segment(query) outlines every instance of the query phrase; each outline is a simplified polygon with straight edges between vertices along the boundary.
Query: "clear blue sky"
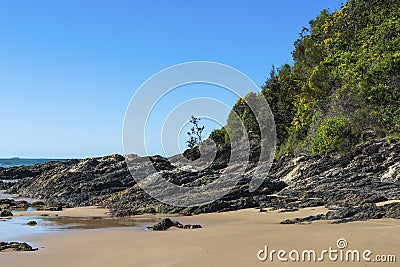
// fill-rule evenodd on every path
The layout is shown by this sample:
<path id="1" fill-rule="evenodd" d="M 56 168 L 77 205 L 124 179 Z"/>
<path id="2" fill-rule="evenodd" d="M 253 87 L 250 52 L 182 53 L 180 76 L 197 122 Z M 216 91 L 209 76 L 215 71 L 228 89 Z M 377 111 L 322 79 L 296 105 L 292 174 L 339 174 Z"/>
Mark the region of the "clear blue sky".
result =
<path id="1" fill-rule="evenodd" d="M 291 51 L 301 29 L 324 8 L 339 9 L 342 1 L 333 0 L 229 1 L 106 1 L 96 0 L 19 1 L 5 0 L 0 2 L 0 111 L 2 115 L 0 139 L 0 157 L 53 157 L 58 158 L 99 156 L 114 153 L 122 153 L 122 127 L 125 110 L 136 89 L 153 74 L 169 66 L 184 62 L 198 60 L 221 62 L 238 69 L 246 74 L 257 84 L 261 85 L 265 82 L 272 64 L 276 66 L 291 62 Z M 235 102 L 227 98 L 231 105 Z"/>

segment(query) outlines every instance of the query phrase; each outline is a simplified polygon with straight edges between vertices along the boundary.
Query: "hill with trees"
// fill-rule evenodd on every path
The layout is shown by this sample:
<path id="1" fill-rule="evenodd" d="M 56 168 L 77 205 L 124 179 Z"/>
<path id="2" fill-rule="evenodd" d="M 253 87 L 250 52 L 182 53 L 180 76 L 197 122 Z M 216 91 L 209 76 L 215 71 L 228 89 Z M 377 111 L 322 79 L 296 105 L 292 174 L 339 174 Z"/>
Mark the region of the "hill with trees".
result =
<path id="1" fill-rule="evenodd" d="M 360 143 L 375 138 L 398 136 L 400 129 L 400 0 L 350 0 L 338 10 L 332 13 L 324 9 L 318 17 L 310 21 L 309 26 L 302 29 L 299 38 L 294 44 L 293 65 L 286 64 L 275 70 L 273 66 L 269 77 L 262 89 L 262 94 L 268 101 L 275 119 L 277 138 L 277 156 L 286 153 L 305 153 L 320 154 L 343 153 Z M 236 112 L 241 118 L 249 133 L 257 135 L 258 126 L 253 113 L 245 102 L 259 96 L 253 92 L 237 101 L 231 112 Z M 229 143 L 229 137 L 223 128 L 213 132 L 209 137 L 219 143 Z M 229 125 L 232 116 L 228 118 Z"/>

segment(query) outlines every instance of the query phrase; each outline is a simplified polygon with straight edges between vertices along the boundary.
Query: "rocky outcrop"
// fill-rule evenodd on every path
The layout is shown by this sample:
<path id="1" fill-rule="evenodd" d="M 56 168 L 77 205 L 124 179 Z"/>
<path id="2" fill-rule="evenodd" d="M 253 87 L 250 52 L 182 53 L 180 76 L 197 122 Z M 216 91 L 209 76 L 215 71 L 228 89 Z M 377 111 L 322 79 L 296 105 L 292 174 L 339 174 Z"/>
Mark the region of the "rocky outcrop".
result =
<path id="1" fill-rule="evenodd" d="M 12 217 L 13 215 L 13 214 L 10 210 L 6 209 L 4 209 L 0 211 L 0 217 Z"/>
<path id="2" fill-rule="evenodd" d="M 324 205 L 328 207 L 338 207 L 357 206 L 365 204 L 376 203 L 392 199 L 400 199 L 400 185 L 399 181 L 393 180 L 382 180 L 381 178 L 396 164 L 400 161 L 400 143 L 390 144 L 384 140 L 367 143 L 359 146 L 349 153 L 341 157 L 337 157 L 305 156 L 287 161 L 280 161 L 275 167 L 280 171 L 270 174 L 276 178 L 287 178 L 288 174 L 292 174 L 292 179 L 287 180 L 288 186 L 278 193 L 280 196 L 271 201 L 273 206 L 277 208 L 286 208 L 287 206 L 302 207 L 309 207 L 317 205 Z M 296 164 L 292 163 L 296 160 Z"/>
<path id="3" fill-rule="evenodd" d="M 126 167 L 125 158 L 119 155 L 106 156 L 108 157 L 87 159 L 72 164 L 61 164 L 54 168 L 39 173 L 35 176 L 23 179 L 11 188 L 8 192 L 16 193 L 27 196 L 43 199 L 48 205 L 57 207 L 62 206 L 71 206 L 69 207 L 89 205 L 93 203 L 96 198 L 110 195 L 128 188 L 134 185 L 134 180 L 129 173 Z"/>
<path id="4" fill-rule="evenodd" d="M 336 224 L 354 221 L 361 221 L 371 219 L 391 218 L 396 219 L 400 219 L 400 203 L 392 203 L 382 206 L 377 206 L 374 204 L 367 204 L 351 207 L 344 207 L 329 211 L 325 214 L 321 214 L 314 216 L 310 216 L 303 218 L 299 218 L 289 219 L 281 222 L 281 224 L 297 224 L 319 220 L 331 220 L 333 224 Z"/>
<path id="5" fill-rule="evenodd" d="M 70 159 L 72 160 L 58 161 L 51 161 L 43 164 L 39 164 L 31 166 L 22 166 L 6 168 L 0 167 L 0 180 L 13 180 L 20 179 L 37 176 L 44 172 L 49 171 L 58 167 L 62 166 L 66 166 L 73 165 L 80 161 L 76 159 Z"/>
<path id="6" fill-rule="evenodd" d="M 0 190 L 6 190 L 10 188 L 11 186 L 15 184 L 16 183 L 8 183 L 1 181 L 0 182 Z"/>
<path id="7" fill-rule="evenodd" d="M 27 210 L 30 206 L 30 204 L 26 201 L 17 201 L 13 199 L 0 199 L 0 210 Z"/>
<path id="8" fill-rule="evenodd" d="M 381 177 L 381 182 L 387 182 L 392 183 L 400 181 L 400 162 L 395 163 L 389 167 L 387 172 L 384 173 Z"/>
<path id="9" fill-rule="evenodd" d="M 186 215 L 213 212 L 227 211 L 254 207 L 293 210 L 306 207 L 325 206 L 335 211 L 352 207 L 372 216 L 363 215 L 347 217 L 339 216 L 336 220 L 353 218 L 358 219 L 371 218 L 379 216 L 397 218 L 395 211 L 386 212 L 374 204 L 384 201 L 400 199 L 399 163 L 400 159 L 400 143 L 389 143 L 385 140 L 376 140 L 358 146 L 352 151 L 340 157 L 328 156 L 302 156 L 294 157 L 286 155 L 274 161 L 269 173 L 260 171 L 256 174 L 265 179 L 261 186 L 254 192 L 249 192 L 249 182 L 254 176 L 253 163 L 257 161 L 257 153 L 250 154 L 250 163 L 243 174 L 236 170 L 242 162 L 229 167 L 232 175 L 241 179 L 229 193 L 218 200 L 203 206 L 184 208 L 167 205 L 152 198 L 139 187 L 127 169 L 125 158 L 119 155 L 113 155 L 101 158 L 86 159 L 78 162 L 59 165 L 53 168 L 38 167 L 37 172 L 32 171 L 29 177 L 21 180 L 9 189 L 9 192 L 39 198 L 54 206 L 71 206 L 100 205 L 110 208 L 114 216 L 122 216 L 146 213 L 180 213 Z M 146 158 L 133 155 L 129 157 L 130 167 L 136 178 L 151 178 L 155 171 L 165 179 L 179 186 L 201 186 L 217 180 L 226 167 L 230 157 L 244 152 L 239 149 L 231 151 L 229 147 L 223 147 L 217 152 L 215 160 L 205 169 L 197 170 L 195 159 L 199 158 L 199 150 L 185 151 L 186 158 L 179 155 L 168 159 L 159 156 L 151 157 L 149 162 Z M 367 211 L 375 206 L 374 213 Z M 11 172 L 8 177 L 16 177 Z M 155 188 L 161 192 L 165 188 Z M 17 173 L 21 171 L 21 166 Z"/>

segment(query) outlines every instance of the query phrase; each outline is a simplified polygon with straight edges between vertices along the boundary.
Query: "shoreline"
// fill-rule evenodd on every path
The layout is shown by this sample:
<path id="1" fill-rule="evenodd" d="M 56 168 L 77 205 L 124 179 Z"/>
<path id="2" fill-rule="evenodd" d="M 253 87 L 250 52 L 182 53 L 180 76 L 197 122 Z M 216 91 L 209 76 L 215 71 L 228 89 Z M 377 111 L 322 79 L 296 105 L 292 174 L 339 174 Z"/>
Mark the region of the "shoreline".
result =
<path id="1" fill-rule="evenodd" d="M 173 216 L 161 214 L 151 215 L 155 218 L 171 217 L 183 223 L 194 224 L 201 224 L 204 228 L 191 230 L 170 229 L 163 232 L 134 231 L 129 228 L 120 228 L 89 230 L 85 230 L 28 237 L 26 241 L 45 246 L 36 252 L 10 253 L 0 253 L 0 260 L 7 266 L 26 266 L 28 261 L 31 267 L 42 266 L 95 266 L 99 267 L 112 266 L 234 266 L 263 266 L 267 265 L 284 266 L 289 263 L 277 262 L 260 262 L 257 258 L 257 252 L 266 245 L 276 249 L 303 249 L 312 248 L 317 250 L 335 246 L 338 238 L 346 238 L 350 249 L 370 249 L 377 253 L 386 254 L 396 254 L 400 261 L 400 221 L 395 219 L 383 219 L 334 225 L 327 221 L 319 221 L 309 224 L 283 225 L 278 223 L 284 219 L 316 215 L 327 210 L 323 207 L 301 209 L 295 212 L 270 211 L 262 213 L 255 209 L 248 209 L 229 212 L 204 214 L 189 216 Z M 357 262 L 340 263 L 340 266 L 374 266 L 373 263 Z M 301 266 L 307 266 L 315 264 L 326 266 L 331 266 L 331 261 L 315 263 L 303 262 L 294 264 Z M 388 263 L 388 266 L 395 266 L 397 263 Z"/>
<path id="2" fill-rule="evenodd" d="M 22 211 L 14 213 L 14 217 L 33 216 L 41 216 L 42 214 L 46 214 L 55 216 L 56 215 L 60 217 L 64 216 L 67 217 L 99 217 L 104 218 L 109 217 L 109 215 L 110 211 L 108 209 L 95 206 L 86 206 L 86 207 L 64 208 L 63 210 L 59 211 L 36 210 L 34 211 Z"/>

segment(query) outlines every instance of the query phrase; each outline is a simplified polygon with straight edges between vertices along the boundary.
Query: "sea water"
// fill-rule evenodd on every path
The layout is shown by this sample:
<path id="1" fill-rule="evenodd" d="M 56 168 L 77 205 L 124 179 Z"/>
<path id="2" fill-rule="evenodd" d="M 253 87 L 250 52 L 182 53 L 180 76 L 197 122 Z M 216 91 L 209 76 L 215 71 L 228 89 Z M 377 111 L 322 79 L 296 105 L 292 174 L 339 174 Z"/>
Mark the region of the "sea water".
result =
<path id="1" fill-rule="evenodd" d="M 7 168 L 17 166 L 32 166 L 38 164 L 43 164 L 50 161 L 62 161 L 65 159 L 36 159 L 16 158 L 8 158 L 6 159 L 0 159 L 0 167 Z"/>
<path id="2" fill-rule="evenodd" d="M 146 227 L 152 225 L 158 221 L 153 218 L 105 218 L 77 217 L 55 216 L 17 216 L 21 210 L 13 210 L 12 212 L 15 216 L 8 218 L 0 218 L 0 241 L 7 241 L 5 242 L 16 241 L 24 242 L 24 238 L 37 235 L 69 231 L 74 231 L 94 229 L 99 229 L 119 227 L 129 227 L 130 230 L 143 231 L 147 229 Z M 7 199 L 24 200 L 31 203 L 37 200 L 34 199 L 26 198 L 20 198 L 0 191 L 0 199 L 9 198 Z M 30 226 L 27 223 L 30 221 L 36 221 L 38 225 Z M 30 208 L 26 211 L 33 211 L 36 209 Z M 47 212 L 43 211 L 43 215 Z"/>

